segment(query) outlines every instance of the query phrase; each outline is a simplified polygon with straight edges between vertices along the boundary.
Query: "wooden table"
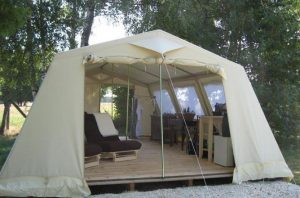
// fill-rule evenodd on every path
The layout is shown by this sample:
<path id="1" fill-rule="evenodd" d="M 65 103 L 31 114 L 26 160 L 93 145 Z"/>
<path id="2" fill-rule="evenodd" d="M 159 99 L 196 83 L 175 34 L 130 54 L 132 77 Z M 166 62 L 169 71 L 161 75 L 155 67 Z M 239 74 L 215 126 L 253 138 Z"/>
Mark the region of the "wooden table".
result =
<path id="1" fill-rule="evenodd" d="M 213 128 L 214 124 L 217 130 L 218 130 L 219 134 L 222 134 L 222 128 L 223 116 L 201 116 L 199 119 L 198 123 L 199 137 L 199 157 L 202 158 L 203 158 L 203 151 L 206 150 L 208 151 L 208 161 L 213 161 Z M 207 135 L 207 149 L 204 148 L 204 143 L 205 135 Z M 207 129 L 204 128 L 205 125 L 207 125 Z"/>

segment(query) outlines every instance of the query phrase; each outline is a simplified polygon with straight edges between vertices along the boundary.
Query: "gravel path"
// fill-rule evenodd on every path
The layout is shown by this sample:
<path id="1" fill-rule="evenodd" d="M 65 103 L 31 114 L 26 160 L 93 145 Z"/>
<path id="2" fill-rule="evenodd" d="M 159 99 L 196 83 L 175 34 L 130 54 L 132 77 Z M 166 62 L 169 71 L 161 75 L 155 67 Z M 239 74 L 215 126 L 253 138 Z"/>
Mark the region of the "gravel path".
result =
<path id="1" fill-rule="evenodd" d="M 180 198 L 218 198 L 271 198 L 300 198 L 300 186 L 293 184 L 281 181 L 276 181 L 272 182 L 247 182 L 240 185 L 230 184 L 205 187 L 204 186 L 184 187 L 172 189 L 162 189 L 153 191 L 141 192 L 127 192 L 119 194 L 108 194 L 96 195 L 90 197 L 92 198 L 155 198 L 159 197 L 161 198 L 165 197 Z"/>

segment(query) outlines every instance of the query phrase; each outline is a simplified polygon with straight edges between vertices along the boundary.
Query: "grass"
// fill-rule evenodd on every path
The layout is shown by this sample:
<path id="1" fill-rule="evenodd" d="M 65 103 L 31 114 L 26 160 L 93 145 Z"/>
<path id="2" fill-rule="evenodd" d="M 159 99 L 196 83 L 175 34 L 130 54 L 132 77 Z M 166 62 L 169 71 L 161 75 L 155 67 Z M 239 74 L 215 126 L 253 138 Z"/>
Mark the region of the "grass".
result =
<path id="1" fill-rule="evenodd" d="M 16 108 L 12 105 L 10 111 L 10 121 L 9 130 L 5 130 L 5 135 L 14 135 L 18 134 L 23 125 L 25 118 L 18 112 Z M 0 123 L 2 120 L 3 113 L 4 107 L 4 106 L 2 103 L 0 106 Z M 29 110 L 29 108 L 24 106 L 25 107 L 21 107 L 21 108 L 26 114 Z"/>
<path id="2" fill-rule="evenodd" d="M 5 161 L 13 144 L 15 139 L 15 135 L 18 134 L 25 120 L 19 112 L 12 106 L 11 108 L 10 117 L 10 129 L 6 131 L 5 132 L 5 136 L 0 136 L 0 168 L 1 168 Z M 298 145 L 299 146 L 288 147 L 286 146 L 281 148 L 281 150 L 289 167 L 291 168 L 295 177 L 294 179 L 297 184 L 300 185 L 300 146 Z M 0 122 L 2 119 L 3 109 L 3 105 L 0 105 Z M 112 108 L 111 107 L 110 105 L 107 105 L 103 107 L 107 111 Z M 23 111 L 27 111 L 29 110 L 25 108 L 27 107 L 22 107 Z M 284 144 L 288 145 L 288 142 Z"/>
<path id="3" fill-rule="evenodd" d="M 11 136 L 0 136 L 0 170 L 3 165 L 10 151 L 15 140 L 15 137 Z"/>
<path id="4" fill-rule="evenodd" d="M 295 147 L 293 148 L 282 149 L 282 152 L 288 165 L 293 172 L 294 176 L 294 181 L 295 179 L 296 184 L 300 185 L 300 148 Z"/>

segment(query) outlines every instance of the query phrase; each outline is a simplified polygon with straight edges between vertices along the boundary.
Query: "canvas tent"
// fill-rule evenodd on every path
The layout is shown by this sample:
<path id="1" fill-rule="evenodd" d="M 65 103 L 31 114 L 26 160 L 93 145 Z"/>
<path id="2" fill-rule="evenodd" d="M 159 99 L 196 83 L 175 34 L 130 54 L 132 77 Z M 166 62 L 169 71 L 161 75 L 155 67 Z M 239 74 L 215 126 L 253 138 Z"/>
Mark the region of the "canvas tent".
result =
<path id="1" fill-rule="evenodd" d="M 83 111 L 94 112 L 98 106 L 94 99 L 99 96 L 98 88 L 94 81 L 104 81 L 109 76 L 114 76 L 116 80 L 125 81 L 129 74 L 128 67 L 140 68 L 130 72 L 131 82 L 139 85 L 141 93 L 147 92 L 147 85 L 157 83 L 159 74 L 158 66 L 164 64 L 171 68 L 177 68 L 176 72 L 170 74 L 173 79 L 197 79 L 205 76 L 216 75 L 221 79 L 224 87 L 235 162 L 235 166 L 233 182 L 238 183 L 245 181 L 266 178 L 284 177 L 289 178 L 293 176 L 282 155 L 243 67 L 219 56 L 172 35 L 160 30 L 156 30 L 122 39 L 59 53 L 55 56 L 24 125 L 1 171 L 0 178 L 0 195 L 5 196 L 86 196 L 91 193 L 84 178 L 84 167 L 83 154 L 84 150 Z M 143 117 L 144 121 L 141 128 L 147 133 L 149 115 L 145 106 Z M 98 71 L 99 75 L 86 77 Z M 167 78 L 168 74 L 165 72 L 161 75 Z M 210 113 L 208 108 L 205 113 Z M 113 71 L 112 66 L 116 67 Z"/>

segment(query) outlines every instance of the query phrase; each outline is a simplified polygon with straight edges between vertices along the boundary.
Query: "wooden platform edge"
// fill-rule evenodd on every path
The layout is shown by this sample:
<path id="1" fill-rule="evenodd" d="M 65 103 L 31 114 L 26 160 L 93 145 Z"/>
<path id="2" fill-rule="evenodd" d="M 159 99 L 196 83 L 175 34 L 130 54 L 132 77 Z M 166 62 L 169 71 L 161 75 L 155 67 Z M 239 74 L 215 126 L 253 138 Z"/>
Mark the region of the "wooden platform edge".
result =
<path id="1" fill-rule="evenodd" d="M 167 177 L 161 178 L 163 177 L 142 178 L 127 179 L 111 180 L 100 181 L 94 180 L 86 180 L 86 181 L 89 186 L 102 185 L 124 184 L 137 183 L 143 183 L 162 182 L 175 181 L 194 180 L 204 179 L 202 175 L 192 175 L 190 176 L 175 176 Z M 225 173 L 221 174 L 215 174 L 205 175 L 204 178 L 207 179 L 232 177 L 233 175 L 233 173 Z"/>

